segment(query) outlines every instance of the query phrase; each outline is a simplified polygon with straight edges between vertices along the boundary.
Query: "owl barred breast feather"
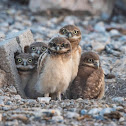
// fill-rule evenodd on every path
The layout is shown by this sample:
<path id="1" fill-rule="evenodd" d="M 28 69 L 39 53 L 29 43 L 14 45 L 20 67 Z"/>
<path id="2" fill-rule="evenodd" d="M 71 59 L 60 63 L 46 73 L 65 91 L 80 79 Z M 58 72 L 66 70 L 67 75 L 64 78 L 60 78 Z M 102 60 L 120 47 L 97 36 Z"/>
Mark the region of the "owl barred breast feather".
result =
<path id="1" fill-rule="evenodd" d="M 77 76 L 70 87 L 70 98 L 72 99 L 76 99 L 82 97 L 80 98 L 87 99 L 99 99 L 103 98 L 104 94 L 105 87 L 104 78 L 104 73 L 101 66 L 99 56 L 94 52 L 86 52 L 82 54 L 81 58 L 78 72 Z"/>
<path id="2" fill-rule="evenodd" d="M 40 65 L 40 68 L 42 65 L 41 71 L 38 73 L 40 74 L 37 82 L 35 87 L 38 92 L 45 95 L 46 96 L 50 96 L 54 99 L 59 98 L 57 99 L 61 100 L 61 93 L 65 92 L 68 87 L 71 80 L 72 72 L 72 59 L 71 50 L 71 46 L 70 42 L 66 39 L 61 37 L 56 37 L 52 39 L 51 40 L 48 45 L 48 50 L 43 59 L 39 58 L 38 70 Z"/>

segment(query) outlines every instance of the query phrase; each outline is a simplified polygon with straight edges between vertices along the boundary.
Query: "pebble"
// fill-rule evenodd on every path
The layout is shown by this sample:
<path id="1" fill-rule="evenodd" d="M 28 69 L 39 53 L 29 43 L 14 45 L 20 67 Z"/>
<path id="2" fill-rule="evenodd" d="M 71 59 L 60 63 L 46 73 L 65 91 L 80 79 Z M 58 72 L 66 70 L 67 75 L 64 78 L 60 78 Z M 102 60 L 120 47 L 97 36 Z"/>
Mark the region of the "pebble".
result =
<path id="1" fill-rule="evenodd" d="M 122 97 L 116 97 L 111 99 L 114 101 L 117 102 L 123 102 L 124 100 L 124 98 Z"/>
<path id="2" fill-rule="evenodd" d="M 40 109 L 42 110 L 38 111 L 41 116 L 48 116 L 46 117 L 55 116 L 60 116 L 61 114 L 61 112 L 57 109 Z M 41 112 L 41 113 L 40 114 L 40 112 Z"/>
<path id="3" fill-rule="evenodd" d="M 61 122 L 59 123 L 63 122 L 63 116 L 54 116 L 53 115 L 52 120 L 56 122 Z"/>
<path id="4" fill-rule="evenodd" d="M 110 35 L 113 36 L 120 36 L 120 34 L 118 30 L 114 29 L 113 28 L 110 32 Z"/>
<path id="5" fill-rule="evenodd" d="M 0 88 L 0 95 L 3 95 L 4 93 Z"/>
<path id="6" fill-rule="evenodd" d="M 105 108 L 100 111 L 100 115 L 103 116 L 104 114 L 108 114 L 112 112 L 112 111 L 116 111 L 116 109 L 114 108 Z"/>
<path id="7" fill-rule="evenodd" d="M 95 31 L 99 32 L 103 32 L 103 34 L 106 30 L 103 22 L 97 22 L 99 23 L 95 24 L 94 29 Z"/>
<path id="8" fill-rule="evenodd" d="M 94 47 L 93 45 L 93 49 L 97 52 L 102 52 L 105 48 L 105 44 L 101 43 L 97 43 L 97 45 L 96 43 Z"/>
<path id="9" fill-rule="evenodd" d="M 15 94 L 14 99 L 21 100 L 22 99 L 20 95 L 16 95 Z"/>
<path id="10" fill-rule="evenodd" d="M 103 109 L 101 108 L 95 108 L 91 109 L 88 113 L 90 115 L 100 114 L 98 113 Z"/>
<path id="11" fill-rule="evenodd" d="M 13 94 L 17 94 L 17 91 L 15 87 L 14 86 L 10 86 L 7 90 L 11 93 Z"/>
<path id="12" fill-rule="evenodd" d="M 2 114 L 0 112 L 0 123 L 2 120 Z"/>
<path id="13" fill-rule="evenodd" d="M 78 118 L 79 116 L 79 114 L 75 112 L 67 112 L 66 117 L 70 119 L 71 118 Z"/>
<path id="14" fill-rule="evenodd" d="M 4 102 L 1 98 L 0 101 L 0 106 L 4 106 Z"/>
<path id="15" fill-rule="evenodd" d="M 3 41 L 5 38 L 5 34 L 2 32 L 0 32 L 0 41 Z"/>
<path id="16" fill-rule="evenodd" d="M 81 116 L 82 115 L 83 115 L 87 114 L 87 110 L 83 109 L 80 111 Z"/>
<path id="17" fill-rule="evenodd" d="M 121 117 L 119 120 L 119 122 L 123 122 L 125 120 L 124 117 Z"/>
<path id="18" fill-rule="evenodd" d="M 49 104 L 49 103 L 51 99 L 51 97 L 38 97 L 37 100 L 39 103 L 45 103 Z"/>

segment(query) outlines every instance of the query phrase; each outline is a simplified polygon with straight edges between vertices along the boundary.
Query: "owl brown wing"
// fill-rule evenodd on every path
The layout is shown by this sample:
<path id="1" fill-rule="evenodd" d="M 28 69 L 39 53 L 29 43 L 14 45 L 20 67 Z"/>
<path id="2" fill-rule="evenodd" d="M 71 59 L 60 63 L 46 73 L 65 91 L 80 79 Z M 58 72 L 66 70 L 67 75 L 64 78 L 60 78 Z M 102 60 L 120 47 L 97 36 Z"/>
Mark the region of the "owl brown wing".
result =
<path id="1" fill-rule="evenodd" d="M 103 88 L 104 90 L 104 74 L 102 68 L 98 68 L 100 69 L 94 71 L 89 77 L 87 80 L 86 86 L 84 90 L 83 89 L 83 94 L 84 98 L 90 98 L 88 99 L 96 98 L 100 98 L 104 96 L 100 96 L 100 97 L 98 96 L 102 93 L 104 95 L 103 91 L 104 92 Z"/>
<path id="2" fill-rule="evenodd" d="M 38 74 L 40 74 L 42 70 L 42 69 L 44 66 L 45 60 L 46 62 L 47 52 L 45 52 L 41 54 L 38 60 L 37 68 Z"/>
<path id="3" fill-rule="evenodd" d="M 70 85 L 69 92 L 70 99 L 76 99 L 82 97 L 82 88 L 80 82 L 81 84 L 81 79 L 78 75 L 74 80 L 72 84 Z"/>

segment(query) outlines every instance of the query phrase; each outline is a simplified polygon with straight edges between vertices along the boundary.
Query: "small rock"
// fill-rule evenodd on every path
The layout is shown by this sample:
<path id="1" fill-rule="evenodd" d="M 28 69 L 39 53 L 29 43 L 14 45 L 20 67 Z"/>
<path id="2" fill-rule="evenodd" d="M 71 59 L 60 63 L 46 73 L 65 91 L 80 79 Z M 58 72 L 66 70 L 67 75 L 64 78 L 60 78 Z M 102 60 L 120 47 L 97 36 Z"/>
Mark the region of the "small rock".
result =
<path id="1" fill-rule="evenodd" d="M 116 97 L 111 99 L 114 101 L 117 102 L 123 102 L 124 100 L 124 98 L 122 97 Z"/>
<path id="2" fill-rule="evenodd" d="M 67 112 L 66 117 L 70 119 L 71 118 L 78 118 L 79 116 L 79 114 L 75 112 Z"/>
<path id="3" fill-rule="evenodd" d="M 51 99 L 51 97 L 38 97 L 37 100 L 38 102 L 43 103 L 43 102 L 49 104 L 49 102 Z"/>
<path id="4" fill-rule="evenodd" d="M 62 122 L 63 121 L 63 117 L 61 116 L 53 116 L 52 119 L 53 121 L 58 122 Z"/>
<path id="5" fill-rule="evenodd" d="M 114 29 L 113 28 L 110 32 L 110 35 L 113 36 L 120 36 L 120 34 L 118 30 Z"/>
<path id="6" fill-rule="evenodd" d="M 17 94 L 17 91 L 15 87 L 14 86 L 10 86 L 7 90 L 12 94 Z"/>
<path id="7" fill-rule="evenodd" d="M 2 120 L 2 114 L 0 112 L 0 123 Z"/>
<path id="8" fill-rule="evenodd" d="M 121 117 L 119 120 L 119 122 L 123 122 L 125 120 L 124 117 Z"/>
<path id="9" fill-rule="evenodd" d="M 5 38 L 5 34 L 2 32 L 0 32 L 0 41 L 3 41 Z"/>
<path id="10" fill-rule="evenodd" d="M 99 114 L 99 112 L 103 109 L 101 108 L 94 108 L 92 109 L 87 113 L 91 115 Z"/>
<path id="11" fill-rule="evenodd" d="M 100 52 L 104 50 L 105 49 L 105 45 L 103 43 L 99 43 L 93 47 L 94 50 L 98 52 Z"/>
<path id="12" fill-rule="evenodd" d="M 21 96 L 20 95 L 16 95 L 15 94 L 14 99 L 21 100 Z"/>
<path id="13" fill-rule="evenodd" d="M 12 105 L 12 102 L 11 101 L 7 101 L 6 105 Z"/>
<path id="14" fill-rule="evenodd" d="M 26 103 L 27 102 L 29 104 L 36 104 L 38 102 L 36 100 L 32 99 L 27 99 Z"/>
<path id="15" fill-rule="evenodd" d="M 15 114 L 10 117 L 11 119 L 12 120 L 16 120 L 14 119 L 20 120 L 25 123 L 28 122 L 28 117 L 25 116 L 27 115 L 21 114 Z"/>
<path id="16" fill-rule="evenodd" d="M 0 88 L 0 95 L 3 95 L 4 93 Z"/>
<path id="17" fill-rule="evenodd" d="M 99 22 L 94 26 L 94 30 L 98 32 L 105 32 L 105 30 L 106 32 L 105 27 L 103 22 Z"/>
<path id="18" fill-rule="evenodd" d="M 87 110 L 83 109 L 80 111 L 81 116 L 82 115 L 83 115 L 87 114 Z"/>
<path id="19" fill-rule="evenodd" d="M 1 98 L 0 101 L 0 106 L 4 106 L 4 102 Z"/>
<path id="20" fill-rule="evenodd" d="M 35 115 L 39 117 L 39 116 L 42 117 L 40 116 L 45 117 L 59 116 L 61 115 L 60 111 L 57 109 L 39 109 L 39 110 L 35 112 Z"/>
<path id="21" fill-rule="evenodd" d="M 105 108 L 100 111 L 100 115 L 104 116 L 102 115 L 110 113 L 117 110 L 114 108 Z"/>

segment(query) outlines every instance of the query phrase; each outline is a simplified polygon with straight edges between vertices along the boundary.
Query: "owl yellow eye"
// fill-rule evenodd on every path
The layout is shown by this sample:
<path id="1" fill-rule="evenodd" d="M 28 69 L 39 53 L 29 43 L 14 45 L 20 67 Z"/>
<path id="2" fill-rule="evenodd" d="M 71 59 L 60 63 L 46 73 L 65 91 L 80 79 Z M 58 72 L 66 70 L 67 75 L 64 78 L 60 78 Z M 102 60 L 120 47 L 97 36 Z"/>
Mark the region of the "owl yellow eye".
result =
<path id="1" fill-rule="evenodd" d="M 93 61 L 93 59 L 88 59 L 88 62 L 92 63 Z"/>
<path id="2" fill-rule="evenodd" d="M 75 30 L 74 29 L 74 34 L 77 34 L 79 32 Z"/>
<path id="3" fill-rule="evenodd" d="M 32 59 L 28 59 L 28 62 L 32 62 Z"/>
<path id="4" fill-rule="evenodd" d="M 42 47 L 42 50 L 45 51 L 46 49 L 46 47 Z"/>
<path id="5" fill-rule="evenodd" d="M 32 47 L 32 50 L 35 51 L 36 50 L 35 47 Z"/>
<path id="6" fill-rule="evenodd" d="M 21 63 L 22 61 L 21 57 L 20 59 L 19 57 L 18 62 Z"/>

